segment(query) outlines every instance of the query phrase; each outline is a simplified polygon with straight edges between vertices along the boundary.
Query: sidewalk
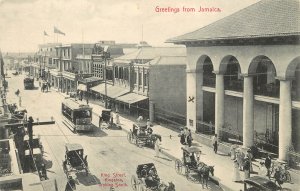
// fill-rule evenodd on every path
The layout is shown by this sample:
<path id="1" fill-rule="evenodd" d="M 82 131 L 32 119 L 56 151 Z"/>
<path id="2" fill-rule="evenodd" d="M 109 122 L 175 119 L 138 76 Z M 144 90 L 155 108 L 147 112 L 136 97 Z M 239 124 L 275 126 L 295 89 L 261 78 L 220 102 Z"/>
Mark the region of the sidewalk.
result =
<path id="1" fill-rule="evenodd" d="M 236 183 L 232 181 L 233 173 L 233 162 L 230 158 L 227 153 L 223 153 L 218 150 L 218 154 L 214 154 L 213 148 L 195 141 L 204 138 L 199 135 L 193 133 L 194 140 L 192 145 L 200 148 L 202 152 L 200 157 L 200 161 L 202 161 L 208 165 L 214 166 L 214 175 L 213 179 L 217 181 L 224 190 L 235 191 L 243 190 L 243 183 Z M 182 156 L 182 152 L 181 147 L 184 145 L 181 145 L 179 140 L 178 133 L 170 128 L 165 127 L 164 125 L 160 125 L 154 124 L 153 129 L 153 133 L 160 134 L 162 137 L 161 148 L 162 146 L 162 153 L 173 160 L 179 159 L 181 160 Z M 131 116 L 125 116 L 120 113 L 120 121 L 123 131 L 128 132 L 132 129 L 133 123 L 137 120 Z M 298 174 L 291 173 L 293 183 L 286 183 L 282 185 L 283 188 L 287 188 L 293 190 L 298 190 L 300 185 L 300 178 Z M 93 107 L 93 113 L 99 116 L 104 108 L 97 103 L 93 101 L 89 101 L 89 105 Z M 259 175 L 263 175 L 266 173 L 260 170 L 258 162 L 253 162 L 253 170 Z M 241 170 L 241 177 L 243 178 L 244 174 Z M 198 135 L 200 137 L 194 137 Z M 255 174 L 250 175 L 254 176 Z M 85 100 L 82 101 L 86 102 Z"/>

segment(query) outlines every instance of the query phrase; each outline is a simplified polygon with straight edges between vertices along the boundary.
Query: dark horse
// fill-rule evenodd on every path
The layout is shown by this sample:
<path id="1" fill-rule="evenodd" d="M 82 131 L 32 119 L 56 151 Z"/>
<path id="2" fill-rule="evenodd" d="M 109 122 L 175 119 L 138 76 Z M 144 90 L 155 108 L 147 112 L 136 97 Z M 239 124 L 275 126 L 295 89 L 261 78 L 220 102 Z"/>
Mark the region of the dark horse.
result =
<path id="1" fill-rule="evenodd" d="M 175 185 L 171 182 L 167 183 L 169 184 L 167 187 L 167 185 L 163 183 L 159 185 L 158 190 L 161 191 L 175 191 Z"/>
<path id="2" fill-rule="evenodd" d="M 201 161 L 198 165 L 198 169 L 197 171 L 199 176 L 202 180 L 202 186 L 204 189 L 204 182 L 206 186 L 208 188 L 207 184 L 209 177 L 209 171 L 213 177 L 214 175 L 214 166 L 209 166 L 202 162 Z"/>

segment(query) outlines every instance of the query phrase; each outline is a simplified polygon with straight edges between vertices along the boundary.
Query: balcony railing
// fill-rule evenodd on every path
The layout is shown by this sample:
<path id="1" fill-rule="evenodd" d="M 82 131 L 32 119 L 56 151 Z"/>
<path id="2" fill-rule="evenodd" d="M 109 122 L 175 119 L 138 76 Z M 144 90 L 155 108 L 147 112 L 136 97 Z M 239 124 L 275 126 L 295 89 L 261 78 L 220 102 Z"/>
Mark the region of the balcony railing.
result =
<path id="1" fill-rule="evenodd" d="M 231 80 L 227 82 L 225 82 L 224 86 L 225 84 L 225 90 L 229 90 L 243 92 L 243 80 Z"/>
<path id="2" fill-rule="evenodd" d="M 78 71 L 74 70 L 67 69 L 69 70 L 64 70 L 65 72 L 69 72 L 74 74 L 78 74 Z"/>
<path id="3" fill-rule="evenodd" d="M 279 95 L 279 86 L 272 83 L 268 84 L 263 84 L 259 85 L 255 88 L 254 89 L 254 93 L 255 95 L 259 95 L 271 97 L 277 97 L 278 99 Z"/>

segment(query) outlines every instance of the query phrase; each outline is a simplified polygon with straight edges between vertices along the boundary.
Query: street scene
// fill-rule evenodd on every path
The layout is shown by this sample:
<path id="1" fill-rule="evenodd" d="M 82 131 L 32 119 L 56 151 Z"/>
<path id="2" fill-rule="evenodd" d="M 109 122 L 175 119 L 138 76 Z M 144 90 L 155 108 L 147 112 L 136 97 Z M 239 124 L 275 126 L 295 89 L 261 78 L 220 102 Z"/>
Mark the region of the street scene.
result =
<path id="1" fill-rule="evenodd" d="M 236 8 L 226 4 L 225 0 L 203 1 L 199 7 L 199 2 L 162 1 L 152 2 L 127 1 L 109 4 L 104 2 L 75 0 L 73 5 L 64 0 L 60 3 L 56 0 L 20 2 L 0 0 L 0 15 L 16 12 L 15 16 L 4 16 L 0 19 L 7 27 L 0 28 L 3 37 L 0 43 L 0 191 L 70 191 L 74 190 L 127 191 L 252 191 L 299 190 L 300 184 L 300 40 L 299 0 L 250 0 L 242 3 L 236 0 Z M 88 30 L 100 22 L 106 23 L 106 30 Z M 166 31 L 149 30 L 166 21 Z M 183 21 L 181 29 L 170 25 L 170 20 L 178 20 Z M 83 26 L 74 30 L 74 17 Z M 25 22 L 34 22 L 37 26 L 24 26 Z M 44 9 L 35 9 L 31 15 L 31 7 L 44 7 Z M 28 36 L 20 37 L 26 31 L 31 32 Z M 197 24 L 196 19 L 206 21 L 202 24 Z M 14 29 L 20 30 L 20 35 L 13 33 Z M 70 9 L 69 14 L 64 13 L 64 9 Z M 140 29 L 130 29 L 129 25 Z M 124 18 L 113 13 L 123 14 Z M 40 32 L 39 37 L 33 37 Z M 213 15 L 209 20 L 208 15 Z"/>

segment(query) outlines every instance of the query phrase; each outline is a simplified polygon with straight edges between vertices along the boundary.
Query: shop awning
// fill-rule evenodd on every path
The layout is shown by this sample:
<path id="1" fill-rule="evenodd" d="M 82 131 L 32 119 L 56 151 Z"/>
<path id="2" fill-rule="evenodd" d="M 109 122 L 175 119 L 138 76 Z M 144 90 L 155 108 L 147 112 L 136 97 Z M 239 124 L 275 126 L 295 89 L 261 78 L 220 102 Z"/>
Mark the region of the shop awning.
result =
<path id="1" fill-rule="evenodd" d="M 135 93 L 131 93 L 124 95 L 117 98 L 116 100 L 127 103 L 131 104 L 142 101 L 148 99 L 148 97 L 141 95 L 139 95 Z"/>
<path id="2" fill-rule="evenodd" d="M 86 91 L 87 91 L 87 89 L 86 85 L 82 84 L 80 84 L 77 86 L 77 90 Z"/>
<path id="3" fill-rule="evenodd" d="M 107 96 L 113 99 L 114 99 L 129 92 L 129 90 L 121 87 L 115 86 L 113 86 L 109 84 L 107 84 Z M 91 90 L 92 90 L 99 93 L 103 95 L 105 95 L 105 83 L 104 83 L 102 84 L 101 84 L 91 88 Z"/>
<path id="4" fill-rule="evenodd" d="M 125 94 L 129 92 L 129 91 L 130 90 L 119 87 L 115 86 L 111 86 L 109 89 L 108 87 L 107 96 L 112 98 L 114 99 Z"/>

